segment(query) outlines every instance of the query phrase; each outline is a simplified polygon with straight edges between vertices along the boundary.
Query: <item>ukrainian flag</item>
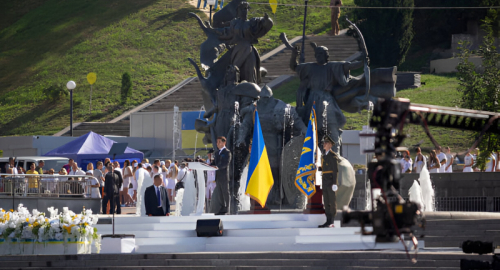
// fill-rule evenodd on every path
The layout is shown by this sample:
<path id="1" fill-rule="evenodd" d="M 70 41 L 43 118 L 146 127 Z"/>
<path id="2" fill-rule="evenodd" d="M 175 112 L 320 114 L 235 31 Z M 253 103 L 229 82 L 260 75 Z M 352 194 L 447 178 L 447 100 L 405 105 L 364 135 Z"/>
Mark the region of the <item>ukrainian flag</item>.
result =
<path id="1" fill-rule="evenodd" d="M 263 207 L 265 206 L 268 195 L 274 183 L 268 156 L 264 141 L 260 122 L 257 111 L 255 111 L 255 119 L 251 152 L 249 166 L 246 190 L 246 194 L 259 203 Z"/>
<path id="2" fill-rule="evenodd" d="M 315 186 L 316 162 L 317 136 L 316 123 L 315 105 L 313 105 L 311 112 L 307 130 L 306 135 L 303 146 L 300 160 L 296 175 L 295 182 L 296 187 L 304 194 L 310 199 L 316 192 Z"/>

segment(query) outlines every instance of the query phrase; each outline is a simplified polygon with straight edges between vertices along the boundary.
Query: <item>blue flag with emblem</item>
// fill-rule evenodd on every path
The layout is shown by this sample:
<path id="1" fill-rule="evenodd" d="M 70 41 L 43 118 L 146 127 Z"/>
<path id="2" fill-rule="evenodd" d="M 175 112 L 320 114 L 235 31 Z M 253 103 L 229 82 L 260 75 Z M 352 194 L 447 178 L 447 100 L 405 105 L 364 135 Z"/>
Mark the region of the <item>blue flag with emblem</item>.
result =
<path id="1" fill-rule="evenodd" d="M 310 116 L 307 130 L 303 146 L 299 164 L 296 174 L 295 183 L 296 187 L 304 194 L 309 198 L 310 198 L 315 194 L 316 190 L 315 186 L 316 164 L 317 135 L 316 117 L 315 110 L 315 105 L 313 105 Z"/>

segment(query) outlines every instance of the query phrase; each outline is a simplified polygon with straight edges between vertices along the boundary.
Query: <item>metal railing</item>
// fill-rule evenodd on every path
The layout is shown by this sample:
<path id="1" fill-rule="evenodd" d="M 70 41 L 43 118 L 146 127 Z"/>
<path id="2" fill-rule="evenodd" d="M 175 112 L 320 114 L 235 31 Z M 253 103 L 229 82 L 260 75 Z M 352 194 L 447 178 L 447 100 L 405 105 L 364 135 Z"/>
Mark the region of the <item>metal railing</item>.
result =
<path id="1" fill-rule="evenodd" d="M 92 193 L 92 183 L 99 183 L 95 177 L 87 175 L 81 175 L 77 176 L 73 175 L 24 175 L 0 174 L 0 196 L 31 197 L 85 197 L 90 198 Z"/>

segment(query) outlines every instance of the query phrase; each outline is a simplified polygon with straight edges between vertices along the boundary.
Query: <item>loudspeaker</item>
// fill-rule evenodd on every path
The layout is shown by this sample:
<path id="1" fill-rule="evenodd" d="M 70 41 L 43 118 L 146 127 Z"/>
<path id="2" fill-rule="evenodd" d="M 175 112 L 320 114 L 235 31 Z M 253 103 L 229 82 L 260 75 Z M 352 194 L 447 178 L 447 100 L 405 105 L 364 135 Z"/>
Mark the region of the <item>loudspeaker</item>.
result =
<path id="1" fill-rule="evenodd" d="M 223 225 L 221 220 L 219 219 L 198 219 L 197 222 L 196 228 L 197 236 L 200 237 L 221 236 L 223 235 Z"/>

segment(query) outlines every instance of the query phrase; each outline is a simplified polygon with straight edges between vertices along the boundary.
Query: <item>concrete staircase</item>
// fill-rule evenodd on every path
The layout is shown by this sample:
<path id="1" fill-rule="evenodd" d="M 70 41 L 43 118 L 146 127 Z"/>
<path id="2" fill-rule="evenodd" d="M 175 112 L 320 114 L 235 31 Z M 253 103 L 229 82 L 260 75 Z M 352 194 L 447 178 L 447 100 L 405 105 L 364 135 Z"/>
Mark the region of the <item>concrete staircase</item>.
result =
<path id="1" fill-rule="evenodd" d="M 440 220 L 427 220 L 427 227 L 425 231 L 416 231 L 417 236 L 421 233 L 425 234 L 424 238 L 426 247 L 453 247 L 455 248 L 460 247 L 463 242 L 467 240 L 493 242 L 494 246 L 500 246 L 500 219 L 482 219 L 478 220 L 462 219 L 455 220 L 449 219 L 444 219 Z"/>
<path id="2" fill-rule="evenodd" d="M 78 123 L 74 124 L 73 132 L 74 136 L 79 136 L 92 131 L 102 135 L 126 136 L 130 136 L 130 114 L 134 112 L 142 112 L 171 111 L 176 104 L 180 111 L 194 111 L 199 110 L 203 104 L 199 80 L 196 78 L 189 78 L 163 93 L 157 97 L 127 112 L 107 123 L 89 122 Z M 339 36 L 308 36 L 306 42 L 305 50 L 306 62 L 311 62 L 315 61 L 313 48 L 308 44 L 315 42 L 320 46 L 325 46 L 329 48 L 330 52 L 330 60 L 345 60 L 359 51 L 357 41 L 352 37 L 345 35 L 346 30 L 343 30 Z M 276 79 L 281 75 L 291 75 L 295 74 L 289 69 L 289 64 L 291 52 L 283 46 L 280 46 L 262 57 L 262 66 L 268 70 L 268 75 L 263 79 L 263 83 L 268 83 Z M 69 126 L 63 130 L 54 135 L 56 136 L 69 136 Z M 291 41 L 295 44 L 301 43 L 301 38 L 297 37 Z"/>
<path id="3" fill-rule="evenodd" d="M 291 270 L 302 269 L 333 270 L 340 269 L 344 270 L 359 269 L 403 269 L 407 270 L 420 269 L 436 269 L 445 270 L 460 269 L 460 259 L 491 260 L 491 255 L 473 255 L 456 252 L 419 252 L 416 264 L 409 261 L 404 252 L 371 251 L 350 251 L 326 252 L 287 252 L 271 253 L 263 252 L 223 253 L 157 254 L 102 254 L 88 255 L 4 256 L 0 256 L 0 269 L 4 270 L 25 269 L 33 270 L 38 269 L 66 270 L 95 269 L 135 269 L 145 270 L 154 269 L 193 269 L 248 270 Z"/>

